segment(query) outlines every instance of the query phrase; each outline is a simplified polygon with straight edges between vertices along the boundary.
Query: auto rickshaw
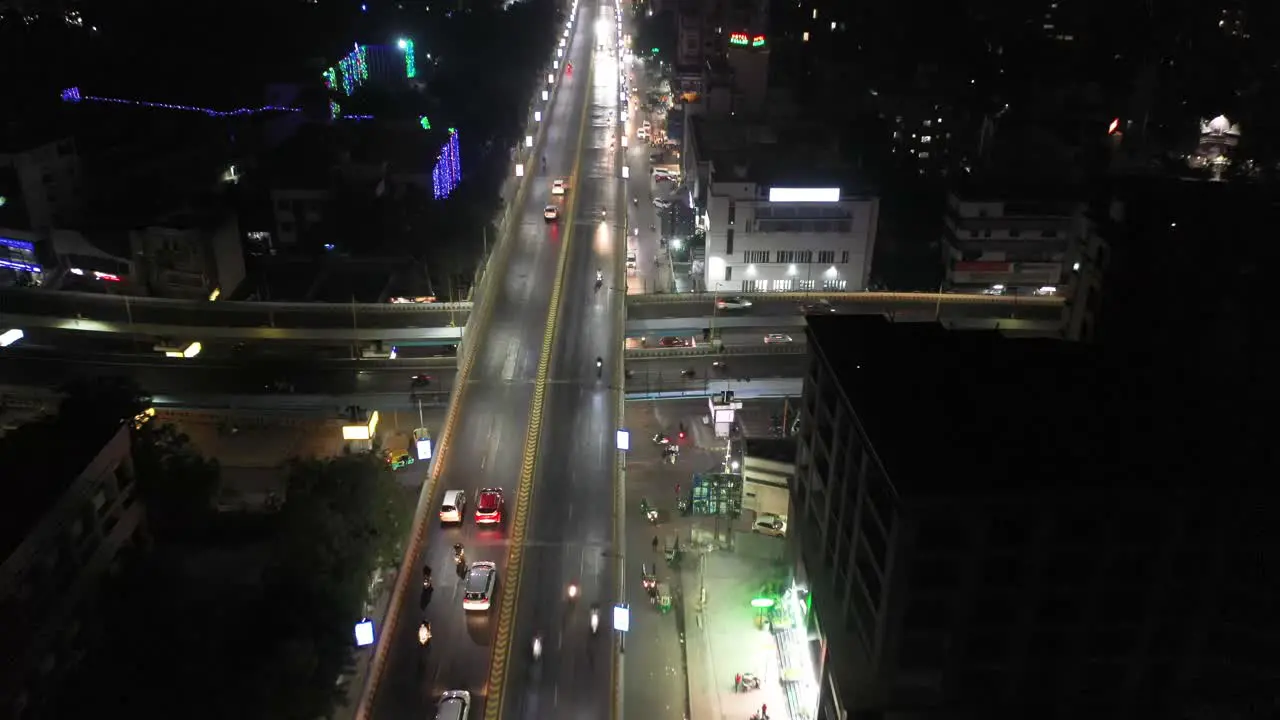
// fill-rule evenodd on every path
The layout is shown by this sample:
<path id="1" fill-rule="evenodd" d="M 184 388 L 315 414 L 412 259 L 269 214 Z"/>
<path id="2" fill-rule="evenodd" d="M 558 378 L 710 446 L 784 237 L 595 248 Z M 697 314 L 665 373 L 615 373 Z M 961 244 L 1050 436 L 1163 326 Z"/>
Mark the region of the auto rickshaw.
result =
<path id="1" fill-rule="evenodd" d="M 656 609 L 661 613 L 665 614 L 671 610 L 672 598 L 670 588 L 667 583 L 657 583 L 653 598 L 653 603 Z"/>

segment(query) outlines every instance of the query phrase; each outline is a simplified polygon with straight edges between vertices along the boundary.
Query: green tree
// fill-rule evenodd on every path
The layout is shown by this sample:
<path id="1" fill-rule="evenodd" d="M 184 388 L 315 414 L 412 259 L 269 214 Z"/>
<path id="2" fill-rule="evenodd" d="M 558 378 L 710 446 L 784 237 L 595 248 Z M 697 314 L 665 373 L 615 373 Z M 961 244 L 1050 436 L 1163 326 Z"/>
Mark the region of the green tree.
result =
<path id="1" fill-rule="evenodd" d="M 153 533 L 164 539 L 193 538 L 208 529 L 214 513 L 212 502 L 219 481 L 220 469 L 216 460 L 203 458 L 191 444 L 189 438 L 170 424 L 157 426 L 151 421 L 135 431 L 133 442 L 134 463 L 140 491 L 147 508 L 148 516 Z"/>

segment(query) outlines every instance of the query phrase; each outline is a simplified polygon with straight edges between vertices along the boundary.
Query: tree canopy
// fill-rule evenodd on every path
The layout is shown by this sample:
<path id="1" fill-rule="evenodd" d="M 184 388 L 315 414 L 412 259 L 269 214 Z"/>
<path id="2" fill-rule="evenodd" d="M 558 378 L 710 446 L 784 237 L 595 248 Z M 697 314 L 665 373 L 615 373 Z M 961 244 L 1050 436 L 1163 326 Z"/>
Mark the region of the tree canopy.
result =
<path id="1" fill-rule="evenodd" d="M 371 453 L 299 462 L 290 466 L 286 501 L 279 513 L 269 518 L 267 531 L 229 543 L 224 532 L 216 545 L 158 540 L 156 550 L 107 585 L 101 597 L 102 645 L 89 655 L 63 700 L 62 714 L 124 710 L 144 716 L 176 714 L 191 718 L 258 718 L 311 720 L 329 713 L 338 699 L 334 682 L 351 661 L 353 624 L 363 615 L 366 588 L 375 568 L 396 562 L 413 508 L 400 500 L 390 470 Z M 158 505 L 155 514 L 192 512 L 184 501 Z M 146 466 L 145 472 L 167 472 L 184 466 L 172 461 Z M 156 431 L 156 442 L 183 445 L 175 436 Z"/>

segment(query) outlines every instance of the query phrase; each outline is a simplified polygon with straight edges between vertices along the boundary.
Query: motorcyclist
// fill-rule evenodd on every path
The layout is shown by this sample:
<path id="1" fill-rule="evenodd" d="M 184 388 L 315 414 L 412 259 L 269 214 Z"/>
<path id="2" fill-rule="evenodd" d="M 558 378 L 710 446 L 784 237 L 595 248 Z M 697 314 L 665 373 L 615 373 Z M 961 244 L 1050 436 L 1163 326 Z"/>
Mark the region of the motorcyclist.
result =
<path id="1" fill-rule="evenodd" d="M 576 600 L 578 593 L 578 587 L 575 583 L 571 583 L 568 587 L 567 591 L 568 597 L 570 601 Z"/>
<path id="2" fill-rule="evenodd" d="M 461 543 L 455 543 L 453 547 L 455 560 L 455 563 L 460 565 L 465 562 L 465 551 Z"/>
<path id="3" fill-rule="evenodd" d="M 425 646 L 430 640 L 432 636 L 430 623 L 424 620 L 420 625 L 418 629 L 418 641 L 421 646 Z"/>
<path id="4" fill-rule="evenodd" d="M 590 613 L 590 623 L 592 635 L 597 632 L 599 623 L 599 603 L 592 603 Z"/>
<path id="5" fill-rule="evenodd" d="M 542 652 L 542 642 L 540 634 L 534 634 L 532 641 L 532 653 L 535 661 L 541 658 L 540 657 Z"/>
<path id="6" fill-rule="evenodd" d="M 603 363 L 602 357 L 597 357 L 596 360 L 597 375 L 599 376 L 601 374 Z"/>
<path id="7" fill-rule="evenodd" d="M 432 589 L 432 582 L 431 578 L 432 572 L 429 565 L 423 565 L 423 589 Z"/>
<path id="8" fill-rule="evenodd" d="M 601 269 L 597 269 L 596 276 L 596 281 L 598 282 L 602 282 L 603 278 L 602 270 Z"/>

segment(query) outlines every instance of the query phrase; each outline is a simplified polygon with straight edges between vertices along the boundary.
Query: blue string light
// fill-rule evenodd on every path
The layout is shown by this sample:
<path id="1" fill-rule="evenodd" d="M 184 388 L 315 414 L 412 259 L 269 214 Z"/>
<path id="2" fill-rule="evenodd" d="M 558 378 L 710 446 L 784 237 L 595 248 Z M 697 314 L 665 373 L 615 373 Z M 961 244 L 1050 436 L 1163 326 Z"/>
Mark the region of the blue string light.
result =
<path id="1" fill-rule="evenodd" d="M 77 86 L 61 91 L 61 99 L 68 103 L 91 102 L 148 108 L 202 113 L 212 117 L 241 117 L 264 113 L 294 113 L 301 112 L 302 108 L 271 105 L 254 108 L 241 108 L 225 111 L 202 107 L 177 104 L 83 95 Z M 374 115 L 348 115 L 340 118 L 346 120 L 374 120 Z M 336 106 L 339 113 L 341 109 L 336 102 L 330 101 L 331 116 Z"/>
<path id="2" fill-rule="evenodd" d="M 432 172 L 434 199 L 445 199 L 455 190 L 461 179 L 459 143 L 457 131 L 451 127 L 449 139 L 442 148 Z"/>
<path id="3" fill-rule="evenodd" d="M 62 90 L 61 98 L 64 102 L 77 103 L 85 101 L 150 108 L 203 113 L 211 117 L 231 117 L 244 116 L 268 112 L 300 112 L 302 108 L 271 105 L 267 105 L 256 108 L 245 107 L 227 111 L 223 111 L 196 106 L 177 104 L 82 95 L 78 86 Z"/>

